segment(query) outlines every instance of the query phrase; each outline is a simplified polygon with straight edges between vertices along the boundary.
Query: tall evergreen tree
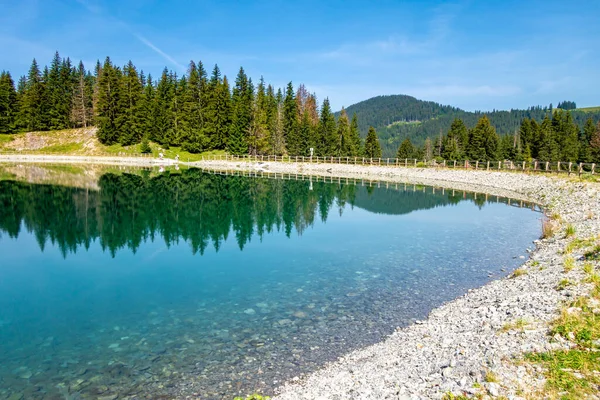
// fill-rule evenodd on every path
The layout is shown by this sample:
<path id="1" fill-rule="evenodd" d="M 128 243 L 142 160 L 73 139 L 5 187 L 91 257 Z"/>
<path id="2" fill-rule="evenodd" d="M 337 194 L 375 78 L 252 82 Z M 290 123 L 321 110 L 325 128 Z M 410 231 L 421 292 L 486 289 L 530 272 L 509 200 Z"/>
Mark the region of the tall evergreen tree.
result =
<path id="1" fill-rule="evenodd" d="M 356 157 L 362 155 L 362 140 L 360 134 L 358 123 L 358 118 L 356 113 L 354 113 L 350 125 L 350 138 L 353 143 L 351 156 Z"/>
<path id="2" fill-rule="evenodd" d="M 0 133 L 13 133 L 16 129 L 18 110 L 18 105 L 17 94 L 12 77 L 9 72 L 2 71 L 0 74 Z"/>
<path id="3" fill-rule="evenodd" d="M 380 158 L 382 153 L 381 154 L 381 149 L 377 134 L 374 128 L 370 126 L 365 142 L 365 146 L 364 153 L 365 157 L 370 158 Z"/>
<path id="4" fill-rule="evenodd" d="M 405 138 L 399 147 L 396 156 L 396 158 L 401 159 L 410 159 L 414 158 L 415 149 L 410 139 L 409 138 Z M 456 142 L 454 139 L 452 141 Z"/>
<path id="5" fill-rule="evenodd" d="M 235 86 L 232 93 L 232 120 L 227 148 L 230 153 L 238 155 L 248 154 L 248 136 L 252 121 L 253 95 L 253 88 L 244 71 L 241 67 L 236 78 Z"/>
<path id="6" fill-rule="evenodd" d="M 299 135 L 299 127 L 298 114 L 299 116 L 298 104 L 296 101 L 295 94 L 292 82 L 289 82 L 286 89 L 284 102 L 283 105 L 283 134 L 287 149 L 288 155 L 298 155 L 302 153 L 302 144 Z"/>
<path id="7" fill-rule="evenodd" d="M 559 157 L 559 151 L 555 137 L 553 128 L 552 123 L 548 116 L 546 116 L 539 128 L 538 151 L 537 158 L 542 161 L 557 161 Z"/>
<path id="8" fill-rule="evenodd" d="M 252 114 L 252 120 L 249 132 L 249 137 L 248 141 L 250 154 L 254 155 L 261 154 L 267 154 L 269 151 L 269 140 L 268 111 L 267 96 L 264 80 L 262 77 L 257 87 L 256 94 L 256 98 L 253 103 Z"/>
<path id="9" fill-rule="evenodd" d="M 344 157 L 351 156 L 354 152 L 354 142 L 351 138 L 350 133 L 350 122 L 348 118 L 347 113 L 343 107 L 338 118 L 337 132 L 336 151 L 335 155 L 338 157 Z"/>
<path id="10" fill-rule="evenodd" d="M 155 106 L 154 110 L 155 114 L 154 118 L 155 122 L 154 137 L 151 139 L 165 147 L 169 148 L 174 134 L 174 116 L 171 109 L 174 96 L 175 86 L 173 80 L 173 75 L 165 68 L 162 73 L 157 85 L 155 96 Z"/>
<path id="11" fill-rule="evenodd" d="M 121 108 L 123 112 L 120 117 L 119 125 L 121 130 L 119 142 L 123 145 L 132 145 L 140 142 L 143 136 L 142 105 L 143 87 L 136 68 L 130 60 L 127 65 L 123 68 L 123 72 L 121 80 L 122 90 L 122 94 L 121 99 L 122 103 Z"/>
<path id="12" fill-rule="evenodd" d="M 336 124 L 334 116 L 331 110 L 328 98 L 325 99 L 321 108 L 321 113 L 318 130 L 318 135 L 317 146 L 315 149 L 317 156 L 329 156 L 333 155 L 335 151 L 336 135 Z"/>
<path id="13" fill-rule="evenodd" d="M 107 57 L 102 68 L 102 73 L 98 82 L 98 114 L 97 118 L 98 122 L 98 138 L 100 142 L 107 145 L 111 145 L 119 142 L 121 135 L 123 109 L 121 77 L 121 72 L 119 68 L 112 65 L 111 59 Z"/>
<path id="14" fill-rule="evenodd" d="M 82 62 L 80 62 L 75 75 L 75 86 L 72 98 L 71 115 L 70 117 L 72 126 L 79 127 L 87 127 L 92 124 L 92 99 L 94 82 L 92 77 L 86 71 Z"/>
<path id="15" fill-rule="evenodd" d="M 594 132 L 590 141 L 590 145 L 591 161 L 595 163 L 600 163 L 600 121 L 596 124 L 596 128 Z"/>
<path id="16" fill-rule="evenodd" d="M 208 85 L 208 89 L 206 111 L 206 123 L 205 128 L 206 138 L 211 148 L 220 150 L 225 149 L 228 141 L 229 132 L 231 121 L 231 96 L 228 82 L 225 76 L 222 80 L 220 71 L 217 65 L 215 65 Z"/>
<path id="17" fill-rule="evenodd" d="M 182 144 L 182 148 L 193 153 L 197 153 L 210 146 L 206 137 L 206 128 L 205 124 L 208 98 L 208 83 L 205 70 L 201 61 L 197 65 L 191 60 L 188 72 L 188 84 L 185 98 L 183 100 L 184 117 L 182 122 L 186 132 L 185 139 Z"/>
<path id="18" fill-rule="evenodd" d="M 27 84 L 23 98 L 20 111 L 22 111 L 25 128 L 29 131 L 45 130 L 48 126 L 46 109 L 47 105 L 46 96 L 46 90 L 42 75 L 35 59 L 34 59 L 30 68 L 27 79 Z"/>
<path id="19" fill-rule="evenodd" d="M 590 146 L 591 141 L 595 131 L 595 126 L 593 120 L 589 117 L 580 133 L 579 142 L 579 161 L 584 162 L 592 162 L 592 156 Z"/>

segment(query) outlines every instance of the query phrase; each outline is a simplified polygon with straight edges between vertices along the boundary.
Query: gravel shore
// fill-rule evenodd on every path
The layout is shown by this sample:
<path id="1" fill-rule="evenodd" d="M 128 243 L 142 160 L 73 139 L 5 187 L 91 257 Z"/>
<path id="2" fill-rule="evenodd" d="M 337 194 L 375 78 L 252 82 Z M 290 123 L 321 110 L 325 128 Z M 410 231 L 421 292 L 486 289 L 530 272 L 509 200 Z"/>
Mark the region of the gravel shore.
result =
<path id="1" fill-rule="evenodd" d="M 381 343 L 350 353 L 309 376 L 297 377 L 279 388 L 277 399 L 439 399 L 449 392 L 492 397 L 505 396 L 510 399 L 521 399 L 543 387 L 544 381 L 540 368 L 516 363 L 523 352 L 567 348 L 570 344 L 548 337 L 548 322 L 556 318 L 564 301 L 588 293 L 590 286 L 581 282 L 584 275 L 580 267 L 565 273 L 563 249 L 572 238 L 565 238 L 564 230 L 568 223 L 576 228 L 576 237 L 586 238 L 600 234 L 600 186 L 595 184 L 542 175 L 496 172 L 320 164 L 314 165 L 287 163 L 243 163 L 216 161 L 203 161 L 194 165 L 211 170 L 236 170 L 318 175 L 425 184 L 519 198 L 537 203 L 545 207 L 546 213 L 558 216 L 563 221 L 560 229 L 554 237 L 537 241 L 536 248 L 522 267 L 526 274 L 492 282 L 432 311 L 427 320 L 396 331 Z M 557 290 L 558 281 L 565 278 L 579 283 L 564 290 Z M 529 322 L 524 329 L 502 329 L 520 319 Z M 577 261 L 582 254 L 572 254 Z"/>

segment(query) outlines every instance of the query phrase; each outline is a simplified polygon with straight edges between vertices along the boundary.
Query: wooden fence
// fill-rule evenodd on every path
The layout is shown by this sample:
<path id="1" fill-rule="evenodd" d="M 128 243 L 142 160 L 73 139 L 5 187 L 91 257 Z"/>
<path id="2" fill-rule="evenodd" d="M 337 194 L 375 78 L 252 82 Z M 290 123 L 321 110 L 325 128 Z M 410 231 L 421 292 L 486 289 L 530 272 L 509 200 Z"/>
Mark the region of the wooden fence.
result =
<path id="1" fill-rule="evenodd" d="M 248 155 L 240 156 L 226 155 L 211 155 L 203 156 L 201 160 L 248 162 L 271 162 L 327 164 L 359 165 L 393 167 L 434 168 L 440 168 L 497 171 L 547 172 L 560 173 L 593 174 L 597 172 L 595 163 L 556 162 L 532 161 L 471 161 L 467 160 L 459 161 L 454 160 L 448 161 L 387 158 L 341 157 L 323 157 L 289 156 L 260 155 L 254 156 Z"/>

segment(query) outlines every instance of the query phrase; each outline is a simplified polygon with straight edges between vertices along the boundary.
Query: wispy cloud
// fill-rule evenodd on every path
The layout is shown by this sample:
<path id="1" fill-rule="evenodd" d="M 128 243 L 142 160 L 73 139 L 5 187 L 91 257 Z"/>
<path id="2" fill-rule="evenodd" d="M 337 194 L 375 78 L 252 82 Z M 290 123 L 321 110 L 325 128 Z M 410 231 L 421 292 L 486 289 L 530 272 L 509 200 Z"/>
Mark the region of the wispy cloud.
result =
<path id="1" fill-rule="evenodd" d="M 149 40 L 138 32 L 133 29 L 129 24 L 122 20 L 112 16 L 106 15 L 100 7 L 85 0 L 74 0 L 84 7 L 90 12 L 94 14 L 104 16 L 111 19 L 119 24 L 133 35 L 138 40 L 143 44 L 158 54 L 181 71 L 185 71 L 186 67 L 180 63 Z"/>

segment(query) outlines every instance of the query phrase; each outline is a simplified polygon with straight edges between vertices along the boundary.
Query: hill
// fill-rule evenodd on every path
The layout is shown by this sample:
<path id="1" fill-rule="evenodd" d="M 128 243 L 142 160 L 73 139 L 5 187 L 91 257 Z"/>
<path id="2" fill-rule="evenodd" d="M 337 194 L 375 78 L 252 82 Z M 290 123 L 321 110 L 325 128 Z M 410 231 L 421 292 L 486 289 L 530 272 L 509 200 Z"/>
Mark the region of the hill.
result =
<path id="1" fill-rule="evenodd" d="M 400 143 L 407 137 L 416 145 L 421 146 L 427 137 L 434 138 L 442 133 L 446 134 L 452 122 L 456 117 L 462 119 L 468 127 L 473 127 L 483 115 L 487 115 L 499 134 L 504 135 L 514 132 L 519 129 L 521 121 L 525 118 L 532 118 L 540 121 L 547 115 L 552 112 L 551 108 L 538 106 L 525 109 L 513 109 L 506 111 L 495 110 L 488 112 L 477 111 L 473 112 L 465 111 L 459 108 L 428 101 L 423 101 L 407 95 L 391 95 L 387 96 L 378 96 L 355 104 L 347 108 L 348 115 L 357 114 L 361 136 L 365 138 L 369 125 L 376 128 L 381 144 L 384 157 L 394 157 Z M 574 121 L 581 127 L 590 116 L 595 121 L 600 120 L 600 108 L 590 108 L 571 110 Z"/>

